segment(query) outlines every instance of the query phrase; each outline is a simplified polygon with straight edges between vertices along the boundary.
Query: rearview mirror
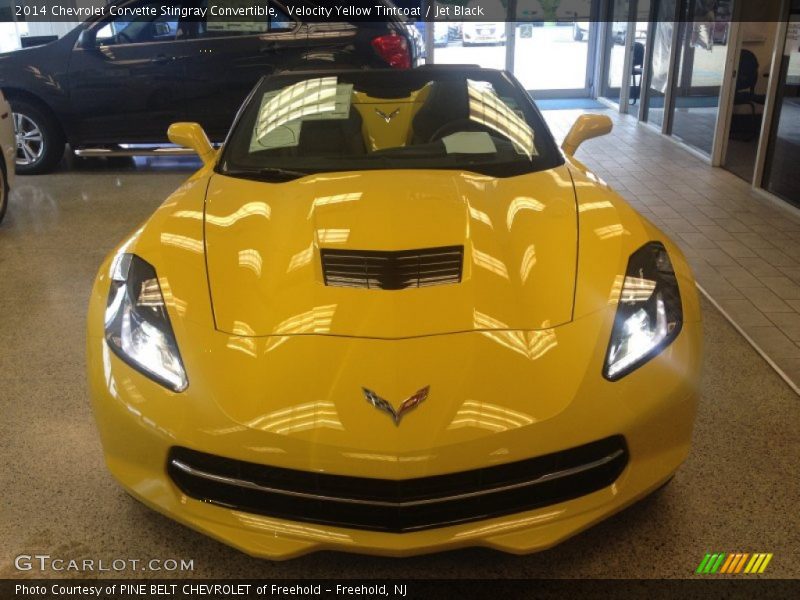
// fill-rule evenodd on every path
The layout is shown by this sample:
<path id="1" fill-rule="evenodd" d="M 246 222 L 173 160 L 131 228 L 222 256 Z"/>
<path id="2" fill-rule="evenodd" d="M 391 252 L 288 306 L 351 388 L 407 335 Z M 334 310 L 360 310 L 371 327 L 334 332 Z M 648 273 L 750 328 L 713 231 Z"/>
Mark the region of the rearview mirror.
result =
<path id="1" fill-rule="evenodd" d="M 170 141 L 176 145 L 192 149 L 196 152 L 205 165 L 213 164 L 216 154 L 207 136 L 202 128 L 198 123 L 188 122 L 180 122 L 171 124 L 168 130 L 168 137 Z"/>
<path id="2" fill-rule="evenodd" d="M 574 155 L 580 145 L 587 140 L 607 134 L 611 132 L 613 128 L 613 124 L 610 118 L 606 115 L 586 114 L 578 117 L 562 143 L 562 150 L 568 155 Z"/>

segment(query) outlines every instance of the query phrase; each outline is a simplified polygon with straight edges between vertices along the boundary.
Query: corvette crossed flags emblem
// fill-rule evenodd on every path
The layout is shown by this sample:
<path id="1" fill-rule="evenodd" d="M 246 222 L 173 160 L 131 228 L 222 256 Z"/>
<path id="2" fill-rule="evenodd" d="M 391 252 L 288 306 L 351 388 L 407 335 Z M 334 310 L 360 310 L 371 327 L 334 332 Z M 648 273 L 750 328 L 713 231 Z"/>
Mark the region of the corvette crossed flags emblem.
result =
<path id="1" fill-rule="evenodd" d="M 384 112 L 377 108 L 374 108 L 376 114 L 383 118 L 386 123 L 390 123 L 393 118 L 399 114 L 401 108 L 398 108 L 392 112 L 388 114 Z"/>
<path id="2" fill-rule="evenodd" d="M 429 393 L 430 386 L 426 386 L 416 392 L 411 396 L 403 401 L 396 410 L 388 401 L 382 398 L 372 391 L 366 388 L 362 388 L 365 397 L 368 402 L 377 409 L 387 413 L 391 416 L 396 426 L 398 426 L 403 415 L 412 410 L 425 401 Z"/>

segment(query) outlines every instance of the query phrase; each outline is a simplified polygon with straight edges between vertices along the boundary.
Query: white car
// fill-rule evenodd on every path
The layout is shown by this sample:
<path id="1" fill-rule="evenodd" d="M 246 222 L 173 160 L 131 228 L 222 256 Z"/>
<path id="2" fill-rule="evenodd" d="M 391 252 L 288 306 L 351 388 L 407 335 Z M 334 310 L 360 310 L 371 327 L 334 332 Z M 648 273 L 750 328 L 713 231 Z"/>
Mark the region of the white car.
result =
<path id="1" fill-rule="evenodd" d="M 480 44 L 505 44 L 506 38 L 505 22 L 464 22 L 462 27 L 463 45 L 466 46 Z"/>
<path id="2" fill-rule="evenodd" d="M 10 106 L 0 91 L 0 149 L 3 159 L 0 163 L 0 223 L 3 220 L 8 206 L 9 190 L 15 174 L 15 167 L 17 147 L 12 113 Z"/>

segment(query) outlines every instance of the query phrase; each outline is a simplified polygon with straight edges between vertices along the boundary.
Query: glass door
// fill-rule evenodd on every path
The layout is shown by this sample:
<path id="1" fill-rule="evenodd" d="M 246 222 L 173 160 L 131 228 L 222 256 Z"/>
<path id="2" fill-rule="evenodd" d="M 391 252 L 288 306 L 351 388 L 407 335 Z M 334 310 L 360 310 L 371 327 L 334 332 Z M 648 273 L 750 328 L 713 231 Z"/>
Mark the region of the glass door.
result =
<path id="1" fill-rule="evenodd" d="M 742 0 L 736 5 L 738 26 L 735 38 L 737 47 L 731 48 L 730 59 L 734 67 L 729 77 L 727 105 L 728 122 L 721 127 L 720 140 L 720 150 L 721 166 L 748 182 L 753 182 L 756 175 L 757 164 L 764 166 L 764 151 L 767 147 L 767 139 L 762 136 L 764 114 L 767 110 L 767 96 L 771 84 L 773 91 L 781 86 L 780 72 L 774 74 L 776 78 L 770 79 L 778 33 L 788 19 L 789 5 L 783 13 L 779 4 L 759 5 Z M 781 110 L 781 92 L 778 88 L 778 96 L 772 106 L 773 115 Z M 768 128 L 771 134 L 775 134 L 775 127 L 780 128 L 776 120 L 773 128 Z"/>
<path id="2" fill-rule="evenodd" d="M 664 125 L 665 110 L 672 77 L 673 48 L 676 36 L 678 0 L 654 0 L 652 10 L 654 17 L 653 38 L 650 42 L 650 58 L 648 68 L 648 85 L 645 92 L 643 120 L 661 129 Z"/>
<path id="3" fill-rule="evenodd" d="M 533 92 L 536 98 L 559 96 L 564 97 L 589 96 L 589 72 L 592 43 L 596 28 L 595 23 L 584 20 L 572 22 L 546 22 L 518 23 L 516 31 L 513 72 L 527 90 Z"/>
<path id="4" fill-rule="evenodd" d="M 603 52 L 604 77 L 599 96 L 619 104 L 625 82 L 626 54 L 631 7 L 637 0 L 611 0 L 606 21 L 605 38 Z"/>
<path id="5" fill-rule="evenodd" d="M 606 21 L 605 44 L 603 50 L 603 78 L 600 84 L 600 96 L 614 103 L 625 102 L 620 108 L 622 112 L 628 112 L 628 107 L 636 105 L 640 97 L 650 12 L 650 0 L 610 0 L 609 11 Z"/>
<path id="6" fill-rule="evenodd" d="M 706 154 L 711 154 L 719 109 L 719 100 L 728 50 L 728 41 L 732 8 L 732 0 L 719 0 L 711 5 L 705 0 L 685 0 L 681 8 L 678 38 L 680 45 L 678 49 L 677 72 L 672 98 L 671 134 L 676 138 Z"/>
<path id="7" fill-rule="evenodd" d="M 800 208 L 800 133 L 800 0 L 793 0 L 787 31 L 782 60 L 770 139 L 768 149 L 763 181 L 763 188 Z"/>

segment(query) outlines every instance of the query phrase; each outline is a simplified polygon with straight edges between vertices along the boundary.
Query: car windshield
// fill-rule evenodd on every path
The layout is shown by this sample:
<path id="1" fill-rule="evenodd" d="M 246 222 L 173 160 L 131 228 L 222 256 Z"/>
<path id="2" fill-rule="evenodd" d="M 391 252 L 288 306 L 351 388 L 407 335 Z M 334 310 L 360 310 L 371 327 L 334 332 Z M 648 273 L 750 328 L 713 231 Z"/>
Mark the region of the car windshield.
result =
<path id="1" fill-rule="evenodd" d="M 507 177 L 552 168 L 563 162 L 548 129 L 527 93 L 506 72 L 478 69 L 422 68 L 404 71 L 384 70 L 281 75 L 263 79 L 250 97 L 230 135 L 217 168 L 220 173 L 244 178 L 291 179 L 312 173 L 378 169 L 435 169 L 466 170 L 496 177 Z"/>

